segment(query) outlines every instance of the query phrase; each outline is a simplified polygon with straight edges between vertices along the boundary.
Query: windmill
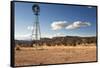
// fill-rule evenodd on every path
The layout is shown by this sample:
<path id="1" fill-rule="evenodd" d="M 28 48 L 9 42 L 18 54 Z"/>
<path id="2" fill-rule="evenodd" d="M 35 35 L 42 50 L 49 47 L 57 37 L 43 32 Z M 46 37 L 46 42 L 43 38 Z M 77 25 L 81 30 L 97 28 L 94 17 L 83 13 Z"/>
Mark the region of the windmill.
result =
<path id="1" fill-rule="evenodd" d="M 38 4 L 34 4 L 32 7 L 32 8 L 34 15 L 34 20 L 32 32 L 32 43 L 33 41 L 32 46 L 34 42 L 34 46 L 36 46 L 36 48 L 39 44 L 38 45 L 39 41 L 38 43 L 39 39 L 40 41 L 41 35 L 39 22 L 39 16 L 40 8 Z"/>

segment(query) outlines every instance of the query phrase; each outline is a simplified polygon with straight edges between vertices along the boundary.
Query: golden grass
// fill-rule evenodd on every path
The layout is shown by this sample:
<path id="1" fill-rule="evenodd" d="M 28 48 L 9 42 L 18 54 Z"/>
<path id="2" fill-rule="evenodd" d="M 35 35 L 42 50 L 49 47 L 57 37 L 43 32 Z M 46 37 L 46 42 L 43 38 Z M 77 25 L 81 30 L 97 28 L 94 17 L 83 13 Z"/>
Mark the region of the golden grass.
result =
<path id="1" fill-rule="evenodd" d="M 23 47 L 19 48 L 22 50 L 15 50 L 15 64 L 16 66 L 31 65 L 35 65 L 46 64 L 50 64 L 65 63 L 80 62 L 96 61 L 96 46 L 92 45 L 94 46 L 53 46 L 47 47 L 49 46 L 38 47 L 38 49 L 37 49 L 33 47 Z"/>

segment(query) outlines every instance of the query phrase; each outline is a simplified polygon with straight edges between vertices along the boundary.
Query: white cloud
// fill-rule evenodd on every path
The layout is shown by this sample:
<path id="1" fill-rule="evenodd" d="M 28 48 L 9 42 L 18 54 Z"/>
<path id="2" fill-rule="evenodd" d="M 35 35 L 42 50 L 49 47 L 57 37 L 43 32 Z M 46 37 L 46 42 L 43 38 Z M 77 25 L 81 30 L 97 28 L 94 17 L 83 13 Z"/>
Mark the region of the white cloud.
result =
<path id="1" fill-rule="evenodd" d="M 28 26 L 27 29 L 29 30 L 33 30 L 33 26 Z"/>
<path id="2" fill-rule="evenodd" d="M 55 21 L 51 24 L 52 30 L 58 30 L 64 28 L 68 25 L 67 21 Z"/>
<path id="3" fill-rule="evenodd" d="M 77 29 L 81 27 L 84 27 L 92 25 L 88 22 L 85 22 L 77 21 L 75 22 L 74 22 L 71 24 L 67 26 L 66 25 L 66 29 Z"/>

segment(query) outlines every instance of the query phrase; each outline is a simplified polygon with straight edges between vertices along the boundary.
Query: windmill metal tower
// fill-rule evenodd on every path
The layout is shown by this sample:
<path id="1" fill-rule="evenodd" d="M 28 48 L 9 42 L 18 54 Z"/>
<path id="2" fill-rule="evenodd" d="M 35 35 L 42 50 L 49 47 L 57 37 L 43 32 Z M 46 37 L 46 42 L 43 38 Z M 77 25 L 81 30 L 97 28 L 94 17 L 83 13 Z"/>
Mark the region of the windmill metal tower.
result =
<path id="1" fill-rule="evenodd" d="M 36 46 L 40 45 L 38 43 L 39 39 L 40 41 L 41 35 L 39 22 L 39 16 L 40 8 L 38 4 L 34 4 L 32 7 L 32 8 L 34 15 L 34 20 L 32 32 L 32 41 L 34 45 L 35 43 L 35 47 Z"/>

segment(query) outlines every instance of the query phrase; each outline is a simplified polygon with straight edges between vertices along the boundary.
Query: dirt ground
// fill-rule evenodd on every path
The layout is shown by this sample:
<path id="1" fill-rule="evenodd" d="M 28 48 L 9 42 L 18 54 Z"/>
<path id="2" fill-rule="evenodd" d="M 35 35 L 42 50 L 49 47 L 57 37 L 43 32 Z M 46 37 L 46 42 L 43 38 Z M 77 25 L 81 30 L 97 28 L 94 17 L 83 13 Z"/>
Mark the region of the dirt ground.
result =
<path id="1" fill-rule="evenodd" d="M 21 47 L 21 50 L 15 50 L 15 64 L 16 66 L 31 65 L 35 65 L 50 64 L 54 64 L 65 63 L 80 62 L 96 61 L 96 46 L 92 45 L 94 46 L 52 46 L 50 47 L 46 46 L 40 47 L 37 49 L 33 47 Z"/>

